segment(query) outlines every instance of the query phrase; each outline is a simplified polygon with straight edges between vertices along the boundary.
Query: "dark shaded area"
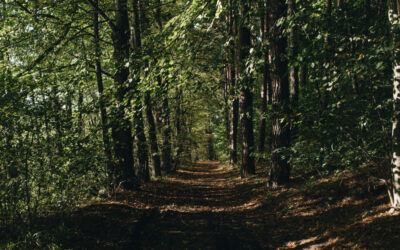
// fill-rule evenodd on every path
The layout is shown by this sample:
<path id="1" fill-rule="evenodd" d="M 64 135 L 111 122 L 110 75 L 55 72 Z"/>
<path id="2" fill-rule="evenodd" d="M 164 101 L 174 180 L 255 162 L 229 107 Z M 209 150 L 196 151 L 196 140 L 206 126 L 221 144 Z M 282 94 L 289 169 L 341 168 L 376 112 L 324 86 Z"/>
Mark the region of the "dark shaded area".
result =
<path id="1" fill-rule="evenodd" d="M 37 222 L 44 226 L 42 235 L 37 236 L 44 238 L 46 232 L 52 232 L 49 228 L 58 228 L 62 222 L 66 232 L 63 236 L 59 235 L 63 247 L 75 249 L 249 249 L 324 248 L 374 248 L 391 249 L 400 243 L 400 234 L 399 215 L 386 213 L 389 209 L 385 190 L 379 186 L 371 188 L 363 181 L 363 175 L 345 171 L 335 177 L 323 178 L 315 182 L 306 182 L 300 178 L 295 179 L 292 186 L 271 190 L 266 187 L 265 177 L 259 176 L 251 177 L 245 182 L 239 178 L 239 169 L 230 169 L 219 166 L 217 162 L 204 162 L 180 170 L 169 178 L 152 182 L 143 186 L 140 190 L 118 193 L 109 201 L 85 206 L 62 220 L 54 215 Z"/>

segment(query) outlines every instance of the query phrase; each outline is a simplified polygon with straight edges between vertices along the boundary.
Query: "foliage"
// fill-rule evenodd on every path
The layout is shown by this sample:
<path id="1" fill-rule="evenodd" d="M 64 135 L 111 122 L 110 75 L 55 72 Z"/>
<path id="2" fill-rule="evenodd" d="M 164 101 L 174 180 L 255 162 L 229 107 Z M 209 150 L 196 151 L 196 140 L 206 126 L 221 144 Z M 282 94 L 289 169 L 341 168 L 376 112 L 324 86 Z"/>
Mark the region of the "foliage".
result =
<path id="1" fill-rule="evenodd" d="M 141 29 L 142 44 L 140 48 L 130 48 L 129 59 L 119 63 L 130 70 L 127 81 L 122 86 L 116 85 L 115 73 L 121 70 L 114 61 L 116 42 L 115 28 L 112 24 L 117 16 L 113 1 L 99 0 L 100 18 L 99 30 L 100 62 L 102 66 L 103 93 L 98 89 L 96 74 L 96 45 L 94 39 L 93 14 L 96 10 L 93 0 L 53 1 L 47 0 L 22 1 L 3 0 L 0 7 L 0 229 L 12 225 L 24 225 L 7 232 L 7 237 L 16 237 L 28 231 L 33 219 L 52 211 L 62 211 L 112 193 L 122 183 L 111 183 L 116 171 L 110 171 L 110 166 L 118 168 L 119 162 L 115 155 L 108 157 L 106 134 L 111 138 L 110 147 L 111 151 L 118 147 L 114 128 L 127 125 L 118 117 L 118 108 L 124 105 L 123 118 L 128 117 L 128 125 L 138 122 L 135 114 L 150 106 L 156 121 L 156 141 L 160 149 L 150 155 L 161 155 L 167 144 L 172 144 L 172 156 L 175 167 L 198 160 L 217 157 L 221 161 L 229 162 L 229 113 L 231 101 L 240 96 L 240 87 L 252 90 L 254 115 L 253 121 L 256 138 L 261 135 L 258 125 L 261 117 L 265 118 L 267 131 L 265 151 L 257 151 L 255 145 L 250 145 L 259 164 L 268 172 L 271 160 L 272 104 L 263 111 L 260 95 L 264 67 L 270 64 L 267 54 L 273 40 L 267 33 L 264 40 L 260 32 L 264 0 L 253 1 L 248 17 L 237 16 L 239 1 L 217 0 L 140 1 L 140 27 L 134 26 L 135 16 L 130 2 L 128 12 L 133 44 L 137 38 L 136 30 Z M 299 100 L 280 119 L 291 126 L 292 133 L 290 146 L 274 150 L 290 162 L 293 172 L 297 174 L 316 172 L 327 175 L 342 169 L 359 170 L 360 165 L 371 162 L 388 165 L 391 149 L 392 99 L 392 53 L 395 48 L 386 15 L 388 6 L 382 1 L 340 1 L 327 7 L 327 0 L 312 1 L 294 1 L 297 8 L 294 13 L 278 20 L 275 25 L 282 29 L 281 37 L 290 38 L 291 30 L 295 29 L 294 42 L 297 52 L 290 58 L 289 46 L 281 57 L 289 60 L 288 66 L 296 68 L 296 77 L 305 76 L 299 87 Z M 251 33 L 251 44 L 248 57 L 236 63 L 237 86 L 229 86 L 227 74 L 231 44 L 238 50 L 238 34 L 232 37 L 227 28 L 227 21 L 232 10 L 236 28 L 247 27 Z M 140 144 L 135 144 L 132 171 L 138 172 Z M 146 119 L 144 127 L 147 150 L 151 152 L 149 140 L 150 126 Z M 136 143 L 142 131 L 132 125 L 135 140 L 128 143 Z M 122 101 L 115 97 L 122 88 L 127 91 Z M 242 138 L 238 135 L 238 152 L 242 152 Z M 146 94 L 150 94 L 150 102 L 143 105 Z M 102 104 L 108 120 L 102 118 L 101 111 Z M 164 131 L 171 131 L 170 142 Z M 138 177 L 137 184 L 145 182 Z M 244 65 L 242 72 L 237 65 Z M 249 115 L 240 111 L 240 116 Z"/>

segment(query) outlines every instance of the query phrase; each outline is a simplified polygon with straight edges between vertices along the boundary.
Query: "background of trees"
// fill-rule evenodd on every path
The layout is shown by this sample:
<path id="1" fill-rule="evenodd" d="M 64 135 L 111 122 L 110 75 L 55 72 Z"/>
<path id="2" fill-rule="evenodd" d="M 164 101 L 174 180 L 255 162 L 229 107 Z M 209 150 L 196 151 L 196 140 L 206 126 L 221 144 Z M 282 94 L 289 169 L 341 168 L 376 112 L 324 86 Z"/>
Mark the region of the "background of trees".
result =
<path id="1" fill-rule="evenodd" d="M 261 165 L 268 175 L 269 184 L 274 187 L 288 182 L 291 174 L 317 173 L 321 175 L 332 174 L 343 169 L 358 171 L 363 164 L 372 162 L 379 165 L 380 172 L 371 175 L 385 180 L 393 193 L 399 192 L 391 186 L 392 144 L 397 145 L 397 137 L 392 135 L 393 118 L 398 119 L 393 110 L 393 64 L 397 59 L 398 29 L 395 16 L 389 22 L 388 11 L 398 12 L 396 2 L 377 0 L 336 1 L 220 0 L 162 1 L 119 0 L 115 1 L 91 0 L 60 1 L 56 0 L 2 0 L 0 6 L 0 222 L 4 226 L 19 221 L 28 222 L 35 216 L 54 209 L 62 210 L 101 196 L 116 188 L 134 188 L 152 177 L 162 176 L 196 159 L 218 159 L 240 169 L 243 177 L 254 174 L 256 165 Z M 393 205 L 398 207 L 400 201 L 393 200 Z"/>

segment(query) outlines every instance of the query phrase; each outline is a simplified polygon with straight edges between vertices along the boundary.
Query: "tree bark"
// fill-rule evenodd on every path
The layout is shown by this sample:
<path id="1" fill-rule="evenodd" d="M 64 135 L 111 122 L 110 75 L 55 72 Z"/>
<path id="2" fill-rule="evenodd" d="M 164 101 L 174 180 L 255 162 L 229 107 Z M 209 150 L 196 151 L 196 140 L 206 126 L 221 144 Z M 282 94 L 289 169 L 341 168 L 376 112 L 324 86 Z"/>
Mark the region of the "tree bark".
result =
<path id="1" fill-rule="evenodd" d="M 264 58 L 263 72 L 260 95 L 261 93 L 261 108 L 260 106 L 261 115 L 259 123 L 258 151 L 261 155 L 265 151 L 266 135 L 266 121 L 265 117 L 267 110 L 267 106 L 270 100 L 270 96 L 269 94 L 271 87 L 271 82 L 270 80 L 269 69 L 268 52 L 266 42 L 266 35 L 268 31 L 268 19 L 267 9 L 265 5 L 264 6 L 264 1 L 261 1 L 259 6 L 261 11 L 260 20 L 260 33 L 263 51 L 263 60 Z"/>
<path id="2" fill-rule="evenodd" d="M 170 113 L 168 97 L 168 83 L 159 76 L 157 80 L 162 92 L 163 97 L 161 110 L 160 123 L 160 127 L 162 132 L 162 136 L 163 142 L 162 140 L 161 157 L 161 170 L 167 173 L 172 171 L 172 154 L 171 156 L 172 151 L 171 140 L 170 117 Z M 161 16 L 161 0 L 157 0 L 156 21 L 159 27 L 160 32 L 162 32 L 163 28 Z"/>
<path id="3" fill-rule="evenodd" d="M 207 143 L 208 159 L 210 160 L 214 160 L 216 159 L 216 155 L 213 140 L 213 133 L 212 128 L 210 123 L 208 126 L 208 127 L 205 132 L 206 132 L 208 138 L 207 139 Z"/>
<path id="4" fill-rule="evenodd" d="M 133 149 L 132 126 L 126 113 L 129 107 L 126 101 L 126 97 L 128 89 L 126 85 L 129 73 L 129 68 L 125 65 L 129 62 L 130 40 L 130 35 L 127 0 L 115 0 L 115 26 L 112 30 L 113 54 L 114 68 L 115 66 L 114 84 L 116 89 L 115 94 L 115 107 L 112 128 L 112 135 L 114 143 L 114 147 L 115 161 L 117 165 L 116 174 L 116 184 L 126 188 L 130 188 L 134 187 L 135 175 L 133 165 Z"/>
<path id="5" fill-rule="evenodd" d="M 287 41 L 282 33 L 282 29 L 274 25 L 270 25 L 271 40 L 270 44 L 271 70 L 272 94 L 272 153 L 271 157 L 272 161 L 271 168 L 269 172 L 269 185 L 273 187 L 287 183 L 289 181 L 290 171 L 290 166 L 287 157 L 285 157 L 285 150 L 289 147 L 290 139 L 290 130 L 287 116 L 289 109 L 289 93 L 288 70 L 288 63 L 284 56 L 282 56 L 285 52 L 287 45 Z M 286 6 L 283 1 L 277 0 L 272 0 L 270 3 L 270 17 L 271 23 L 275 23 L 286 15 Z"/>
<path id="6" fill-rule="evenodd" d="M 392 137 L 392 145 L 391 176 L 392 180 L 391 184 L 391 190 L 389 190 L 389 195 L 391 204 L 393 209 L 400 209 L 400 60 L 399 62 L 400 54 L 400 50 L 396 47 L 394 51 L 393 74 L 393 114 Z M 392 4 L 394 5 L 389 11 L 389 20 L 392 26 L 393 43 L 397 43 L 400 39 L 400 21 L 399 14 L 396 7 L 396 4 Z"/>
<path id="7" fill-rule="evenodd" d="M 159 85 L 161 86 L 163 94 L 163 98 L 161 110 L 161 127 L 163 140 L 162 144 L 161 157 L 162 161 L 161 162 L 161 169 L 167 173 L 171 172 L 173 170 L 172 167 L 173 166 L 172 162 L 172 158 L 171 139 L 170 118 L 170 114 L 168 96 L 168 84 L 159 77 Z"/>
<path id="8" fill-rule="evenodd" d="M 326 63 L 330 63 L 331 59 L 330 46 L 331 48 L 330 41 L 330 30 L 331 22 L 332 16 L 331 18 L 332 10 L 332 1 L 330 0 L 326 0 L 326 13 L 325 11 L 326 19 L 325 36 L 324 40 L 326 48 L 326 54 L 327 52 L 326 59 L 327 59 Z M 322 101 L 322 108 L 325 109 L 327 108 L 329 100 L 328 89 L 327 91 L 327 86 L 324 86 L 322 92 L 321 103 Z M 328 79 L 328 70 L 324 68 L 324 74 L 326 79 Z"/>
<path id="9" fill-rule="evenodd" d="M 144 128 L 142 108 L 143 107 L 140 92 L 138 89 L 138 84 L 140 80 L 140 65 L 135 65 L 133 62 L 131 66 L 131 71 L 135 73 L 135 79 L 133 79 L 134 84 L 133 88 L 134 96 L 134 123 L 136 140 L 138 163 L 138 178 L 143 182 L 149 181 L 150 177 L 149 169 L 148 156 L 148 152 Z M 141 56 L 142 44 L 142 35 L 141 26 L 142 10 L 138 8 L 140 6 L 138 2 L 140 0 L 132 0 L 133 16 L 133 38 L 131 44 L 133 55 L 136 57 Z M 135 62 L 137 59 L 135 58 L 131 61 Z"/>
<path id="10" fill-rule="evenodd" d="M 159 151 L 156 129 L 156 125 L 153 114 L 151 102 L 151 97 L 149 92 L 147 92 L 145 98 L 146 115 L 147 121 L 149 128 L 149 138 L 151 153 L 152 162 L 153 166 L 154 174 L 157 177 L 161 176 L 161 161 Z"/>
<path id="11" fill-rule="evenodd" d="M 176 143 L 177 151 L 175 159 L 175 169 L 176 169 L 180 166 L 181 162 L 182 154 L 184 151 L 183 135 L 182 131 L 182 127 L 184 122 L 183 117 L 183 109 L 182 105 L 183 101 L 183 93 L 182 88 L 178 88 L 176 92 L 176 102 L 175 119 L 176 135 L 177 141 Z"/>
<path id="12" fill-rule="evenodd" d="M 292 27 L 290 27 L 289 42 L 289 57 L 290 63 L 289 76 L 290 82 L 289 80 L 290 90 L 290 108 L 291 112 L 290 127 L 290 135 L 293 140 L 297 133 L 295 124 L 296 122 L 296 111 L 298 103 L 299 93 L 299 79 L 298 75 L 299 67 L 294 65 L 296 62 L 297 51 L 296 38 L 296 29 L 294 24 L 292 22 Z M 294 17 L 296 8 L 295 4 L 295 0 L 288 0 L 288 16 Z"/>
<path id="13" fill-rule="evenodd" d="M 295 63 L 297 52 L 296 40 L 295 39 L 296 28 L 295 28 L 293 24 L 290 29 L 289 42 L 289 56 L 291 65 L 290 68 L 290 100 L 292 108 L 296 106 L 298 101 L 298 94 L 299 90 L 298 81 L 298 67 L 293 65 Z M 288 3 L 288 15 L 293 16 L 294 16 L 295 12 L 295 0 L 289 0 Z"/>
<path id="14" fill-rule="evenodd" d="M 243 19 L 239 28 L 239 54 L 240 72 L 242 81 L 240 85 L 240 97 L 239 101 L 241 112 L 242 138 L 242 155 L 241 174 L 242 178 L 255 173 L 255 163 L 253 154 L 254 150 L 253 118 L 253 95 L 251 91 L 252 86 L 252 81 L 251 76 L 247 75 L 245 63 L 251 47 L 251 35 L 249 27 L 249 11 L 250 1 L 244 0 L 240 0 L 240 15 Z"/>
<path id="15" fill-rule="evenodd" d="M 94 30 L 95 55 L 95 67 L 97 86 L 99 94 L 99 107 L 100 111 L 102 132 L 102 136 L 104 147 L 104 154 L 106 158 L 106 170 L 109 178 L 111 177 L 113 176 L 114 171 L 113 167 L 111 146 L 110 139 L 108 131 L 108 120 L 105 101 L 104 94 L 104 90 L 102 74 L 101 55 L 101 51 L 99 42 L 100 38 L 99 31 L 99 23 L 98 4 L 98 0 L 95 0 L 95 4 L 93 20 Z M 111 180 L 109 179 L 108 182 L 109 186 L 111 184 Z"/>
<path id="16" fill-rule="evenodd" d="M 227 18 L 228 34 L 229 38 L 228 59 L 228 67 L 227 74 L 228 88 L 229 96 L 228 94 L 229 112 L 229 165 L 232 167 L 237 164 L 237 137 L 238 123 L 239 107 L 239 103 L 238 99 L 236 95 L 236 84 L 235 57 L 236 59 L 235 46 L 236 34 L 234 26 L 235 26 L 235 13 L 233 4 L 232 0 L 228 0 L 228 6 L 229 12 Z"/>

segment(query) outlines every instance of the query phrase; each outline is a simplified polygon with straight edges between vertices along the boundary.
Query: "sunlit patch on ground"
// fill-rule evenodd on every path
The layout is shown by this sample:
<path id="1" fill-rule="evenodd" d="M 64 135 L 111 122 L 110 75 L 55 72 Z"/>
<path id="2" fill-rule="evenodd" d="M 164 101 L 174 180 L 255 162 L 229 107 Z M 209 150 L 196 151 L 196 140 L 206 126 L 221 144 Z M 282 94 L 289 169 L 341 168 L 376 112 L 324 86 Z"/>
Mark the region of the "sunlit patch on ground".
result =
<path id="1" fill-rule="evenodd" d="M 282 249 L 301 248 L 310 249 L 333 248 L 390 248 L 400 243 L 399 213 L 390 214 L 386 193 L 379 191 L 369 192 L 362 176 L 347 171 L 335 177 L 321 179 L 311 184 L 301 177 L 295 177 L 291 185 L 273 190 L 267 189 L 265 176 L 259 168 L 257 175 L 242 181 L 238 170 L 220 166 L 218 162 L 198 162 L 197 164 L 183 168 L 166 178 L 146 184 L 136 191 L 126 191 L 115 194 L 111 200 L 82 207 L 73 217 L 71 225 L 77 236 L 76 240 L 70 243 L 72 248 L 84 248 L 90 246 L 99 249 L 107 248 L 124 249 Z"/>

